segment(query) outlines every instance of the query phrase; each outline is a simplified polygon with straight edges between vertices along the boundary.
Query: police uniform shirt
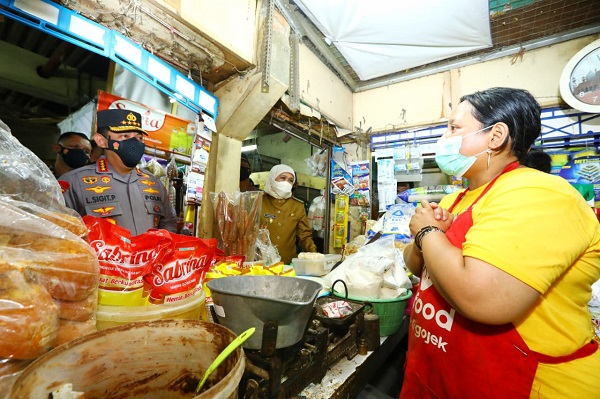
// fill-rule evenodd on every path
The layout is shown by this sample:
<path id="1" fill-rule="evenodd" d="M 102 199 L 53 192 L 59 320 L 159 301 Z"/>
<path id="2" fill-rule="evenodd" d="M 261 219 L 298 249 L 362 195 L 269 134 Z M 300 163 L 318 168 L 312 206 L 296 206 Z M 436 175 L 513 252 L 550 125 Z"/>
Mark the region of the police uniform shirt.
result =
<path id="1" fill-rule="evenodd" d="M 62 175 L 59 180 L 67 206 L 75 210 L 82 216 L 89 215 L 108 219 L 120 226 L 129 230 L 133 236 L 141 234 L 152 228 L 166 229 L 171 232 L 176 232 L 176 225 L 177 219 L 173 208 L 168 199 L 166 190 L 163 184 L 154 176 L 137 168 L 129 174 L 123 175 L 115 171 L 109 164 L 105 158 L 101 157 L 96 164 L 79 168 Z"/>
<path id="2" fill-rule="evenodd" d="M 317 249 L 312 239 L 312 232 L 309 226 L 303 202 L 296 198 L 292 197 L 288 199 L 277 199 L 265 193 L 262 198 L 261 219 L 260 225 L 269 230 L 270 239 L 272 243 L 277 249 L 281 257 L 281 261 L 286 264 L 290 264 L 292 259 L 297 256 L 296 246 L 298 242 L 304 252 L 316 252 Z"/>

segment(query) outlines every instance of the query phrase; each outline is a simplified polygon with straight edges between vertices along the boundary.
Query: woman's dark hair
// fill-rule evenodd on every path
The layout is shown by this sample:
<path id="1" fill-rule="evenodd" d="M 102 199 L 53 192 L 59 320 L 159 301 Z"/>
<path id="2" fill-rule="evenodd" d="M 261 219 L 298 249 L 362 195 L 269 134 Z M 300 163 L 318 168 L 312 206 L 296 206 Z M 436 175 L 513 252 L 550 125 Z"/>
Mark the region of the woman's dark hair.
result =
<path id="1" fill-rule="evenodd" d="M 527 154 L 524 160 L 523 164 L 528 167 L 533 168 L 550 174 L 552 167 L 552 160 L 551 156 L 541 150 L 537 149 L 531 149 Z"/>
<path id="2" fill-rule="evenodd" d="M 511 88 L 496 87 L 466 95 L 460 98 L 460 102 L 467 101 L 472 105 L 472 115 L 485 126 L 490 126 L 503 121 L 508 127 L 511 140 L 511 150 L 520 161 L 524 160 L 529 149 L 541 132 L 541 106 L 527 90 Z M 503 146 L 507 145 L 506 141 Z"/>

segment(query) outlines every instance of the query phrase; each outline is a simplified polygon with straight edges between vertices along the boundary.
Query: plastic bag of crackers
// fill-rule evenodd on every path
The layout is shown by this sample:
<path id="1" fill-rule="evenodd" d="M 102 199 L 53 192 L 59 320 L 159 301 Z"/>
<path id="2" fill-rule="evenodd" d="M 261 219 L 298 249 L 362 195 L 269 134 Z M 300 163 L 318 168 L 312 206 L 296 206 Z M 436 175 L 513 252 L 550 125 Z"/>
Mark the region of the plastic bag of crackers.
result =
<path id="1" fill-rule="evenodd" d="M 99 270 L 97 258 L 85 239 L 88 231 L 78 214 L 65 207 L 60 186 L 46 165 L 12 136 L 7 126 L 0 121 L 0 341 L 0 392 L 6 392 L 18 374 L 33 360 L 53 348 L 80 336 L 96 331 L 96 310 Z"/>

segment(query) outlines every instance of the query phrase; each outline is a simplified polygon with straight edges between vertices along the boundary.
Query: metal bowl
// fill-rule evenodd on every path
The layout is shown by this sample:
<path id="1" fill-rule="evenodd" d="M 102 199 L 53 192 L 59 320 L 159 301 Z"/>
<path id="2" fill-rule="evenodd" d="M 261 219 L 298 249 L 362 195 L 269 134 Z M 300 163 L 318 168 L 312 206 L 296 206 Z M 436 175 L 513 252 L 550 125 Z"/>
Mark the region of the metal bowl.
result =
<path id="1" fill-rule="evenodd" d="M 276 349 L 283 348 L 296 344 L 303 336 L 314 310 L 314 304 L 318 294 L 322 290 L 322 285 L 314 281 L 292 277 L 274 276 L 233 276 L 215 279 L 207 282 L 207 286 L 211 292 L 218 323 L 223 325 L 238 334 L 251 327 L 256 327 L 256 332 L 242 345 L 248 349 L 262 349 L 263 327 L 266 322 L 276 322 L 278 326 L 277 332 Z"/>

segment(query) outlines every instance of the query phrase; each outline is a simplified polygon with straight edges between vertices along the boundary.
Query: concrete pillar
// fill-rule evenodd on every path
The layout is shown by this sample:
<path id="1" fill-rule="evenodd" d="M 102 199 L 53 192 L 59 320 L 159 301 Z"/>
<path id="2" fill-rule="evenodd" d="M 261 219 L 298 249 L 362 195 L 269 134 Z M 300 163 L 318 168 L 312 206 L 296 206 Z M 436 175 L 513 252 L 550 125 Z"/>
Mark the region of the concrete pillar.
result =
<path id="1" fill-rule="evenodd" d="M 210 237 L 212 232 L 212 206 L 210 202 L 210 192 L 229 192 L 239 190 L 239 174 L 242 142 L 269 112 L 286 91 L 289 85 L 290 46 L 289 41 L 290 27 L 282 16 L 275 11 L 273 21 L 273 28 L 271 34 L 271 54 L 269 88 L 268 92 L 262 91 L 262 73 L 259 69 L 253 74 L 231 80 L 213 92 L 219 99 L 219 113 L 217 119 L 217 134 L 212 145 L 207 174 L 212 174 L 214 179 L 206 179 L 204 187 L 204 193 L 198 235 L 202 237 Z"/>

